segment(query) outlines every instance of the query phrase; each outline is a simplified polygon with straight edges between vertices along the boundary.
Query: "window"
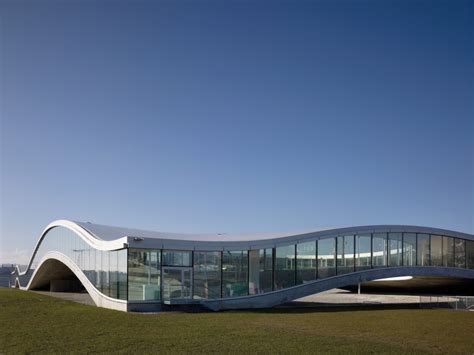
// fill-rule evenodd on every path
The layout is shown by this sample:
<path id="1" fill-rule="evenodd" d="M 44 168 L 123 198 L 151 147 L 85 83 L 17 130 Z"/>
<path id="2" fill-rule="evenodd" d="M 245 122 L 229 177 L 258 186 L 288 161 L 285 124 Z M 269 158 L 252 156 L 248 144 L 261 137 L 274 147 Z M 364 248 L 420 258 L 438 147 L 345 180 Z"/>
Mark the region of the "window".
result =
<path id="1" fill-rule="evenodd" d="M 430 246 L 431 256 L 431 265 L 434 266 L 441 266 L 443 265 L 442 254 L 442 243 L 443 237 L 438 235 L 431 235 L 431 242 Z"/>
<path id="2" fill-rule="evenodd" d="M 415 266 L 416 264 L 416 245 L 417 243 L 416 238 L 416 234 L 414 233 L 404 233 L 403 236 L 403 265 L 408 266 Z"/>
<path id="3" fill-rule="evenodd" d="M 388 233 L 389 242 L 388 244 L 389 250 L 388 265 L 393 267 L 394 266 L 401 266 L 402 264 L 402 234 L 400 233 Z"/>
<path id="4" fill-rule="evenodd" d="M 316 248 L 316 241 L 308 242 L 297 244 L 297 284 L 300 284 L 315 280 L 317 276 L 317 271 Z"/>
<path id="5" fill-rule="evenodd" d="M 427 234 L 417 234 L 417 265 L 420 266 L 429 266 L 430 264 L 430 236 Z"/>
<path id="6" fill-rule="evenodd" d="M 260 292 L 267 292 L 272 291 L 273 279 L 273 248 L 268 248 L 266 249 L 260 249 L 259 253 L 260 263 L 259 276 Z"/>
<path id="7" fill-rule="evenodd" d="M 338 275 L 348 273 L 354 271 L 354 235 L 349 235 L 351 236 L 337 237 L 337 266 L 336 270 Z"/>
<path id="8" fill-rule="evenodd" d="M 373 257 L 372 263 L 374 268 L 379 267 L 383 267 L 387 266 L 387 233 L 374 233 L 372 241 L 372 249 Z"/>
<path id="9" fill-rule="evenodd" d="M 128 252 L 128 296 L 129 300 L 159 300 L 161 296 L 160 293 L 160 250 L 155 250 L 129 249 Z"/>
<path id="10" fill-rule="evenodd" d="M 276 247 L 275 266 L 275 289 L 281 289 L 293 286 L 295 285 L 295 245 Z"/>
<path id="11" fill-rule="evenodd" d="M 370 234 L 366 235 L 356 235 L 356 270 L 365 270 L 371 268 L 371 257 L 372 259 L 371 250 L 371 235 Z"/>
<path id="12" fill-rule="evenodd" d="M 318 263 L 318 278 L 323 278 L 332 276 L 336 275 L 335 263 L 336 259 L 336 243 L 335 238 L 329 238 L 317 241 Z"/>
<path id="13" fill-rule="evenodd" d="M 163 265 L 166 266 L 192 266 L 192 252 L 188 251 L 176 251 L 164 250 L 163 253 Z"/>
<path id="14" fill-rule="evenodd" d="M 463 239 L 455 238 L 455 243 L 454 241 L 455 247 L 455 267 L 461 268 L 465 268 L 466 266 L 466 241 Z"/>
<path id="15" fill-rule="evenodd" d="M 222 276 L 223 278 L 222 282 L 223 286 L 222 289 L 223 297 L 234 297 L 243 296 L 248 294 L 248 251 L 223 251 L 222 268 Z"/>
<path id="16" fill-rule="evenodd" d="M 474 241 L 467 241 L 466 239 L 466 258 L 467 268 L 472 269 L 474 269 Z"/>
<path id="17" fill-rule="evenodd" d="M 454 267 L 454 238 L 444 236 L 443 239 L 443 266 L 448 267 Z"/>
<path id="18" fill-rule="evenodd" d="M 201 299 L 206 299 L 221 298 L 221 252 L 194 252 L 194 298 Z"/>

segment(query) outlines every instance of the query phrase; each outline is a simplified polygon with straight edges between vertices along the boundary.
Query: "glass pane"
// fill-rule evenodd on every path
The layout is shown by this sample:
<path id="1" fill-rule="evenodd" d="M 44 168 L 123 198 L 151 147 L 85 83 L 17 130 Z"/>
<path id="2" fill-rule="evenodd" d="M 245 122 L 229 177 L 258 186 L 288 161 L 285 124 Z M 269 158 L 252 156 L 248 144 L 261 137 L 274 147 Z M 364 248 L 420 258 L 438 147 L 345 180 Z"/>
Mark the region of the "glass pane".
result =
<path id="1" fill-rule="evenodd" d="M 192 281 L 192 268 L 186 267 L 162 267 L 163 273 L 163 300 L 166 301 L 174 299 L 191 299 Z"/>
<path id="2" fill-rule="evenodd" d="M 252 295 L 256 294 L 261 293 L 260 288 L 260 261 L 259 250 L 251 250 L 248 252 L 249 258 L 249 294 Z"/>
<path id="3" fill-rule="evenodd" d="M 455 267 L 464 268 L 466 267 L 466 241 L 463 239 L 456 238 L 455 241 Z"/>
<path id="4" fill-rule="evenodd" d="M 336 261 L 336 238 L 329 238 L 317 241 L 318 263 L 318 278 L 323 278 L 332 276 L 336 275 L 335 261 Z"/>
<path id="5" fill-rule="evenodd" d="M 125 300 L 127 299 L 127 249 L 123 249 L 118 251 L 117 252 L 117 280 L 118 298 Z"/>
<path id="6" fill-rule="evenodd" d="M 160 250 L 155 250 L 129 249 L 128 256 L 128 294 L 129 300 L 159 300 L 161 296 L 160 293 Z"/>
<path id="7" fill-rule="evenodd" d="M 317 271 L 316 248 L 316 241 L 312 241 L 304 243 L 297 244 L 297 284 L 300 284 L 315 280 L 317 276 Z"/>
<path id="8" fill-rule="evenodd" d="M 400 233 L 388 233 L 389 242 L 388 247 L 389 245 L 389 261 L 388 265 L 391 266 L 401 266 L 402 264 L 402 234 Z"/>
<path id="9" fill-rule="evenodd" d="M 387 233 L 374 233 L 372 242 L 373 256 L 373 268 L 379 267 L 383 267 L 387 265 Z"/>
<path id="10" fill-rule="evenodd" d="M 367 235 L 356 235 L 356 269 L 359 270 L 371 269 L 371 234 Z"/>
<path id="11" fill-rule="evenodd" d="M 295 285 L 295 245 L 290 245 L 276 248 L 275 267 L 275 289 L 281 289 L 293 286 Z"/>
<path id="12" fill-rule="evenodd" d="M 416 234 L 414 233 L 404 233 L 403 236 L 403 265 L 408 266 L 415 266 L 416 264 Z"/>
<path id="13" fill-rule="evenodd" d="M 441 266 L 443 265 L 442 260 L 442 236 L 435 235 L 431 235 L 431 242 L 430 246 L 431 254 L 431 265 L 434 266 Z"/>
<path id="14" fill-rule="evenodd" d="M 354 271 L 354 237 L 352 234 L 351 236 L 337 237 L 337 274 L 343 274 Z"/>
<path id="15" fill-rule="evenodd" d="M 194 252 L 194 298 L 205 298 L 203 299 L 221 298 L 221 252 Z"/>
<path id="16" fill-rule="evenodd" d="M 260 262 L 259 277 L 260 293 L 272 291 L 273 277 L 273 248 L 268 248 L 266 249 L 260 249 L 259 254 Z"/>
<path id="17" fill-rule="evenodd" d="M 420 266 L 429 266 L 430 264 L 430 239 L 428 234 L 417 234 L 417 265 Z"/>
<path id="18" fill-rule="evenodd" d="M 443 265 L 446 267 L 454 267 L 454 238 L 444 236 L 443 239 Z"/>
<path id="19" fill-rule="evenodd" d="M 248 255 L 247 251 L 224 251 L 223 254 L 222 266 L 223 282 L 223 297 L 233 297 L 248 295 Z"/>
<path id="20" fill-rule="evenodd" d="M 466 256 L 467 268 L 472 269 L 474 269 L 474 241 L 467 241 L 466 239 Z"/>
<path id="21" fill-rule="evenodd" d="M 176 251 L 164 250 L 163 253 L 163 265 L 170 266 L 191 266 L 192 254 L 192 252 L 188 251 Z"/>

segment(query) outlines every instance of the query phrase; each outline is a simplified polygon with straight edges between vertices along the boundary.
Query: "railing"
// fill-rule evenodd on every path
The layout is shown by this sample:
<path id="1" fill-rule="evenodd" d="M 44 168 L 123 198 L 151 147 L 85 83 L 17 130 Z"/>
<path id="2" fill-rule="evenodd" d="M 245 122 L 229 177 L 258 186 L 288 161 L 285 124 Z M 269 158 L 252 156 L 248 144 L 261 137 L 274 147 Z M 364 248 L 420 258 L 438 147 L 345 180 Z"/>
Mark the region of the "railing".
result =
<path id="1" fill-rule="evenodd" d="M 420 308 L 426 309 L 441 308 L 445 308 L 449 309 L 458 310 L 474 311 L 474 296 L 420 296 Z"/>

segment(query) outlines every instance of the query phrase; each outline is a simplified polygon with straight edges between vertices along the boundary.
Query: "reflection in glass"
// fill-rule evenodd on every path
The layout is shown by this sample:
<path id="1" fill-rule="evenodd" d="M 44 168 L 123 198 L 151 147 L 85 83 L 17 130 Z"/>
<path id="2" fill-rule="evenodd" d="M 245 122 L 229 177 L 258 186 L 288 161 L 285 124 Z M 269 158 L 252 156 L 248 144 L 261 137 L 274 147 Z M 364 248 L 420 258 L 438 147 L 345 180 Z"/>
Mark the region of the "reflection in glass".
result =
<path id="1" fill-rule="evenodd" d="M 387 233 L 374 233 L 372 241 L 373 259 L 372 264 L 374 268 L 379 267 L 383 267 L 387 265 Z"/>
<path id="2" fill-rule="evenodd" d="M 403 236 L 403 265 L 408 266 L 415 266 L 416 264 L 416 245 L 417 243 L 416 238 L 416 234 L 414 233 L 404 233 Z"/>
<path id="3" fill-rule="evenodd" d="M 194 254 L 194 298 L 204 299 L 221 298 L 221 252 L 199 252 L 195 251 Z"/>
<path id="4" fill-rule="evenodd" d="M 222 293 L 223 291 L 223 297 L 234 297 L 248 295 L 248 256 L 247 251 L 223 251 L 222 269 L 223 279 L 222 281 L 223 285 Z"/>
<path id="5" fill-rule="evenodd" d="M 472 269 L 474 269 L 474 241 L 467 241 L 466 239 L 466 260 L 467 268 Z"/>
<path id="6" fill-rule="evenodd" d="M 297 284 L 300 284 L 315 280 L 317 276 L 316 244 L 315 240 L 310 242 L 308 242 L 297 244 Z"/>
<path id="7" fill-rule="evenodd" d="M 443 266 L 448 267 L 454 267 L 454 238 L 443 236 Z"/>
<path id="8" fill-rule="evenodd" d="M 260 287 L 259 292 L 261 293 L 268 292 L 272 291 L 273 279 L 273 248 L 268 248 L 266 249 L 260 249 L 259 254 L 260 260 L 259 283 Z"/>
<path id="9" fill-rule="evenodd" d="M 324 239 L 318 240 L 317 244 L 318 260 L 318 278 L 324 278 L 336 275 L 335 261 L 336 261 L 336 238 L 328 238 Z"/>
<path id="10" fill-rule="evenodd" d="M 402 233 L 388 233 L 389 243 L 388 245 L 389 249 L 389 255 L 388 259 L 389 261 L 388 265 L 393 267 L 394 266 L 401 266 L 402 264 Z"/>
<path id="11" fill-rule="evenodd" d="M 290 287 L 295 285 L 295 245 L 276 247 L 275 266 L 275 289 L 280 289 Z"/>
<path id="12" fill-rule="evenodd" d="M 192 281 L 192 267 L 171 267 L 163 266 L 162 270 L 163 274 L 163 301 L 169 301 L 173 299 L 191 299 Z"/>
<path id="13" fill-rule="evenodd" d="M 420 266 L 429 266 L 430 264 L 430 236 L 427 234 L 417 234 L 417 265 Z"/>
<path id="14" fill-rule="evenodd" d="M 371 235 L 369 234 L 367 235 L 356 235 L 356 270 L 365 270 L 371 268 L 371 257 L 372 259 L 371 250 Z"/>
<path id="15" fill-rule="evenodd" d="M 170 266 L 191 266 L 192 262 L 191 263 L 192 257 L 192 252 L 190 251 L 181 251 L 163 250 L 162 256 L 163 260 L 163 265 Z"/>
<path id="16" fill-rule="evenodd" d="M 443 265 L 442 254 L 442 243 L 443 237 L 438 235 L 431 235 L 430 249 L 431 253 L 431 265 L 434 266 L 441 266 Z"/>
<path id="17" fill-rule="evenodd" d="M 161 296 L 160 291 L 160 250 L 133 249 L 131 248 L 128 252 L 128 294 L 129 300 L 159 300 Z"/>
<path id="18" fill-rule="evenodd" d="M 351 236 L 337 237 L 337 275 L 343 274 L 354 271 L 354 235 L 349 235 Z"/>
<path id="19" fill-rule="evenodd" d="M 455 267 L 464 268 L 466 267 L 466 241 L 463 239 L 455 238 Z"/>
<path id="20" fill-rule="evenodd" d="M 249 250 L 248 254 L 249 256 L 249 295 L 253 295 L 261 293 L 260 288 L 260 259 L 259 250 Z"/>

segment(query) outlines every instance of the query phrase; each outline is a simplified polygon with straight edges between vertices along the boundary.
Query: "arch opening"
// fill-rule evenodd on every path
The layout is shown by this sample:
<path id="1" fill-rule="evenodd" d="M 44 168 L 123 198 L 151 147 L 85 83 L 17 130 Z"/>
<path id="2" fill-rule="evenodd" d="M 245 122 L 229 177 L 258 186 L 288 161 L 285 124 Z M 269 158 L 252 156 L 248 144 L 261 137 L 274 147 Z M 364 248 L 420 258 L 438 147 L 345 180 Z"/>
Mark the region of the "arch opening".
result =
<path id="1" fill-rule="evenodd" d="M 81 293 L 86 292 L 86 288 L 84 286 L 72 270 L 59 260 L 53 259 L 48 259 L 41 265 L 30 285 L 29 289 L 54 292 L 68 292 Z"/>

